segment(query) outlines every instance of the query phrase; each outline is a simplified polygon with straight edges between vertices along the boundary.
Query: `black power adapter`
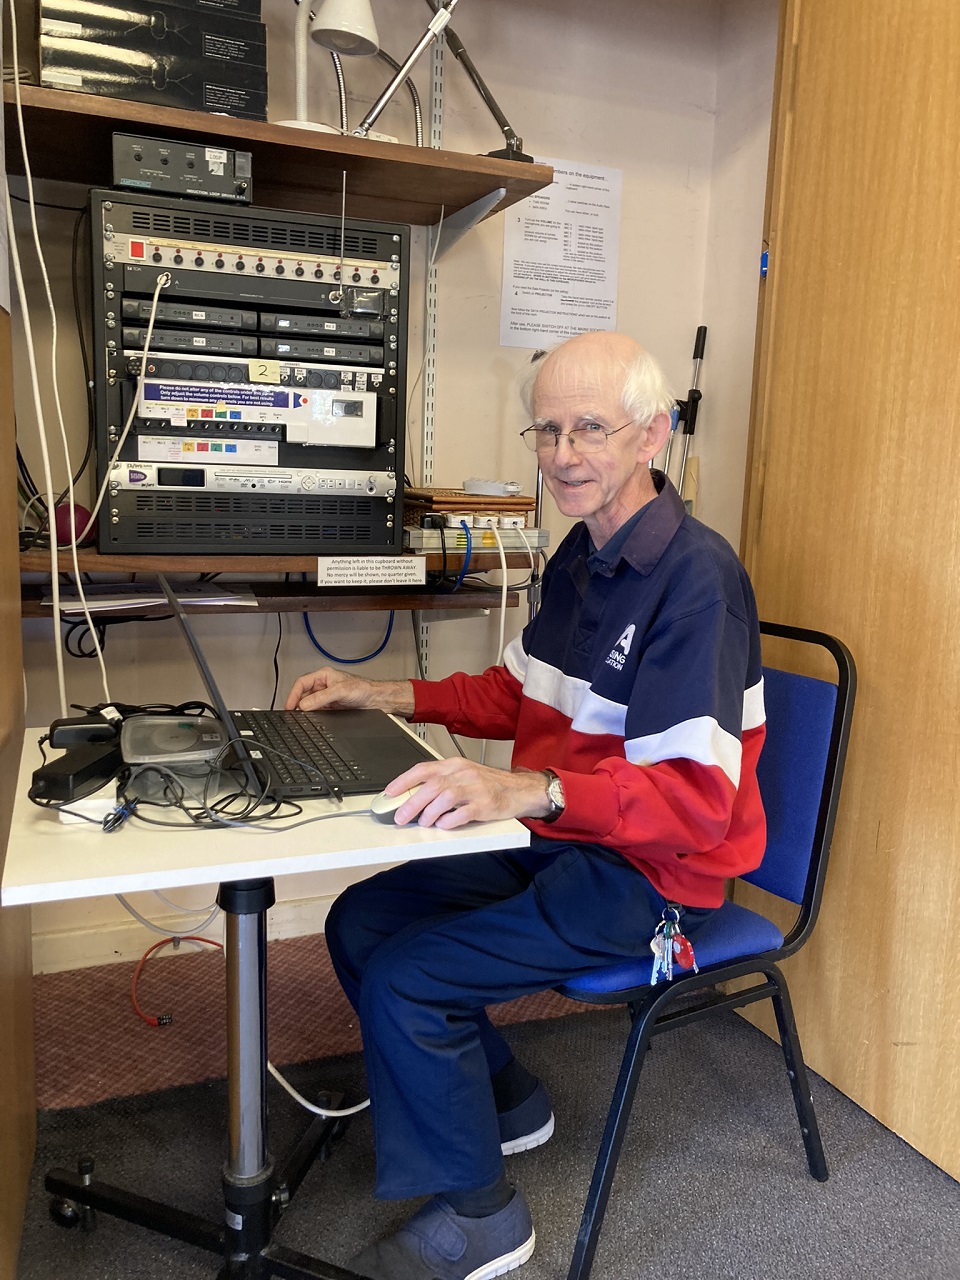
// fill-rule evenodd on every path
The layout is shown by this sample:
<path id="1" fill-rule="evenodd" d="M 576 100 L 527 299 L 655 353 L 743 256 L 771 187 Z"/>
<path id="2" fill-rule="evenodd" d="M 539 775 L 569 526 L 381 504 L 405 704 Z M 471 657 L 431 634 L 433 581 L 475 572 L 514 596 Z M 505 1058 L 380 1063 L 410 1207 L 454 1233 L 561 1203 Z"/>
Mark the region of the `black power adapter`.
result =
<path id="1" fill-rule="evenodd" d="M 71 748 L 85 743 L 112 742 L 117 739 L 118 729 L 116 725 L 98 713 L 81 716 L 57 719 L 52 722 L 49 732 L 49 745 L 55 748 Z"/>
<path id="2" fill-rule="evenodd" d="M 31 800 L 57 804 L 72 802 L 91 794 L 115 776 L 124 764 L 118 741 L 104 743 L 85 743 L 72 748 L 59 758 L 49 761 L 34 771 L 29 796 Z"/>

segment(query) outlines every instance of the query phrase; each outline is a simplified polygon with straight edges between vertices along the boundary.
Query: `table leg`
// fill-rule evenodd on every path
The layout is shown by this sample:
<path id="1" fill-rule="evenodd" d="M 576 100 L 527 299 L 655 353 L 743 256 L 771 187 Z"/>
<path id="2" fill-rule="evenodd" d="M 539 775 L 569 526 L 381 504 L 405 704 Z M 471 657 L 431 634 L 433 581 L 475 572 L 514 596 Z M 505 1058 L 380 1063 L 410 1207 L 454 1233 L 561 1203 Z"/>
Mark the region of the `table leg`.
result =
<path id="1" fill-rule="evenodd" d="M 85 1157 L 77 1174 L 57 1168 L 48 1172 L 45 1188 L 74 1207 L 62 1211 L 60 1220 L 68 1226 L 76 1206 L 88 1206 L 222 1255 L 221 1280 L 266 1280 L 269 1276 L 292 1280 L 356 1280 L 352 1272 L 269 1241 L 281 1211 L 300 1184 L 313 1158 L 325 1156 L 330 1141 L 344 1128 L 344 1120 L 315 1121 L 289 1155 L 277 1179 L 267 1148 L 266 1077 L 267 1073 L 266 914 L 276 899 L 272 877 L 221 884 L 217 900 L 226 915 L 227 1012 L 227 1073 L 229 1112 L 228 1157 L 222 1173 L 225 1227 L 93 1179 L 93 1161 Z"/>
<path id="2" fill-rule="evenodd" d="M 268 1241 L 279 1210 L 272 1183 L 272 1165 L 267 1152 L 266 1085 L 267 1073 L 266 913 L 276 900 L 272 878 L 221 884 L 217 900 L 226 917 L 227 1042 L 229 1119 L 228 1158 L 223 1171 L 227 1259 L 244 1259 L 259 1254 Z"/>

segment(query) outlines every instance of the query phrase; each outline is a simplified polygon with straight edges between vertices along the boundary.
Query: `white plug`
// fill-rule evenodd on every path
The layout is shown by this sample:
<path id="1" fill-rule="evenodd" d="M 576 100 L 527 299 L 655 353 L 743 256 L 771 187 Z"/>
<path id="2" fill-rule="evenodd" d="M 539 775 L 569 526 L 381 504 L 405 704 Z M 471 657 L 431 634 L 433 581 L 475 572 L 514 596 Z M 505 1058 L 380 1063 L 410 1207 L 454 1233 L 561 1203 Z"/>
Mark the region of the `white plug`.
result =
<path id="1" fill-rule="evenodd" d="M 447 528 L 459 528 L 463 522 L 469 527 L 473 527 L 474 523 L 474 516 L 469 513 L 444 513 L 444 521 Z"/>
<path id="2" fill-rule="evenodd" d="M 499 517 L 495 514 L 481 513 L 483 514 L 475 514 L 473 518 L 473 528 L 479 528 L 488 529 L 497 527 Z"/>
<path id="3" fill-rule="evenodd" d="M 524 515 L 520 514 L 500 515 L 498 519 L 500 529 L 523 529 L 526 523 L 526 519 Z"/>

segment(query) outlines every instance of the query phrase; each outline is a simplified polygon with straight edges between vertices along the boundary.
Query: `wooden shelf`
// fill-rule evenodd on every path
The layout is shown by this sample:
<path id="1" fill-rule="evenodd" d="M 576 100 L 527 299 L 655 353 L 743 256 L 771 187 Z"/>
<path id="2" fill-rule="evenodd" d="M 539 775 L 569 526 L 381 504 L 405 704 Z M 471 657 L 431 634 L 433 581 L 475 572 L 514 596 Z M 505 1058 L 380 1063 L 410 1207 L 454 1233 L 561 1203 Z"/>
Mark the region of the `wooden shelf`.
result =
<path id="1" fill-rule="evenodd" d="M 547 166 L 313 132 L 229 117 L 23 85 L 20 90 L 30 165 L 34 176 L 106 187 L 111 186 L 112 133 L 141 131 L 169 138 L 195 141 L 207 139 L 252 152 L 254 205 L 313 212 L 340 213 L 343 175 L 346 171 L 347 215 L 430 226 L 468 206 L 500 187 L 507 189 L 497 212 L 550 185 L 554 172 Z M 5 83 L 6 163 L 10 173 L 23 174 L 13 86 Z"/>
<path id="2" fill-rule="evenodd" d="M 207 140 L 252 152 L 254 205 L 309 212 L 340 213 L 343 175 L 346 171 L 347 216 L 432 226 L 502 187 L 506 192 L 495 211 L 499 212 L 552 183 L 551 167 L 327 134 L 215 115 L 23 85 L 20 94 L 29 160 L 34 177 L 110 187 L 113 132 L 140 132 L 189 141 Z M 273 611 L 381 610 L 466 610 L 499 606 L 499 590 L 463 589 L 453 593 L 414 588 L 318 589 L 310 584 L 252 581 L 255 576 L 316 571 L 315 556 L 240 555 L 232 556 L 109 555 L 87 550 L 78 553 L 82 572 L 109 574 L 164 572 L 173 576 L 220 572 L 249 582 L 258 598 L 258 609 Z M 24 173 L 13 85 L 3 85 L 7 166 L 10 173 Z M 51 616 L 41 604 L 42 586 L 32 582 L 23 586 L 23 614 L 28 617 Z M 48 553 L 32 552 L 20 556 L 22 573 L 49 574 Z M 471 572 L 500 568 L 497 554 L 480 552 L 470 557 Z M 464 562 L 461 554 L 448 553 L 447 571 L 458 571 Z M 507 555 L 510 568 L 529 566 L 527 555 Z M 439 570 L 443 562 L 439 553 L 426 556 L 428 569 Z M 72 572 L 72 558 L 61 553 L 60 572 Z M 224 612 L 224 606 L 190 606 L 202 612 Z M 520 604 L 517 592 L 508 593 L 509 606 Z M 242 612 L 250 606 L 235 606 L 231 611 Z"/>
<path id="3" fill-rule="evenodd" d="M 159 572 L 171 575 L 193 575 L 216 573 L 248 576 L 252 574 L 317 573 L 317 555 L 216 555 L 205 553 L 193 556 L 165 554 L 148 555 L 141 553 L 102 554 L 90 548 L 78 550 L 77 558 L 80 572 L 118 574 L 149 574 Z M 50 557 L 47 549 L 39 549 L 20 553 L 20 569 L 22 573 L 50 573 Z M 478 572 L 501 568 L 497 551 L 478 551 L 471 555 L 470 572 Z M 511 551 L 506 553 L 506 562 L 509 568 L 530 567 L 530 558 L 525 552 Z M 73 561 L 69 550 L 61 548 L 57 564 L 61 573 L 73 573 Z M 428 570 L 441 570 L 443 562 L 440 552 L 429 552 L 425 556 Z M 461 568 L 463 561 L 463 554 L 451 549 L 447 555 L 447 568 Z"/>
<path id="4" fill-rule="evenodd" d="M 457 612 L 500 608 L 499 588 L 479 589 L 463 586 L 455 592 L 416 588 L 372 588 L 360 590 L 345 588 L 319 590 L 310 584 L 275 582 L 249 584 L 256 599 L 256 605 L 221 605 L 191 601 L 185 606 L 190 613 L 225 614 L 269 612 L 286 613 L 313 613 L 379 611 L 441 611 Z M 41 598 L 49 593 L 49 586 L 29 582 L 21 586 L 21 611 L 24 618 L 52 618 L 52 607 L 41 603 Z M 111 610 L 109 617 L 142 617 L 146 619 L 170 615 L 169 606 L 159 604 L 155 607 Z M 515 607 L 521 602 L 517 592 L 508 592 L 507 607 Z M 71 615 L 69 620 L 84 621 L 83 615 Z"/>
<path id="5" fill-rule="evenodd" d="M 151 573 L 195 577 L 203 573 L 223 573 L 247 582 L 258 601 L 255 608 L 248 605 L 228 606 L 190 602 L 190 611 L 203 613 L 387 611 L 392 610 L 428 610 L 461 611 L 500 607 L 500 587 L 462 587 L 455 592 L 420 587 L 318 588 L 314 583 L 289 583 L 277 580 L 276 575 L 287 573 L 316 573 L 316 556 L 241 556 L 104 555 L 86 548 L 77 552 L 81 572 L 112 576 L 136 574 L 149 578 Z M 23 617 L 50 617 L 53 611 L 40 600 L 49 591 L 44 582 L 31 581 L 21 584 Z M 49 553 L 41 549 L 20 553 L 21 574 L 49 576 Z M 470 556 L 470 572 L 480 572 L 501 567 L 496 553 L 482 552 Z M 117 610 L 116 614 L 149 617 L 167 612 L 165 605 L 152 609 Z M 507 553 L 508 568 L 529 568 L 529 558 L 519 553 Z M 452 551 L 447 556 L 447 572 L 460 572 L 464 556 Z M 440 554 L 427 553 L 427 570 L 438 571 L 443 567 Z M 62 573 L 72 573 L 72 556 L 62 551 L 58 562 Z M 506 599 L 509 608 L 520 604 L 519 593 L 509 591 Z M 257 580 L 258 576 L 275 575 L 269 580 Z"/>

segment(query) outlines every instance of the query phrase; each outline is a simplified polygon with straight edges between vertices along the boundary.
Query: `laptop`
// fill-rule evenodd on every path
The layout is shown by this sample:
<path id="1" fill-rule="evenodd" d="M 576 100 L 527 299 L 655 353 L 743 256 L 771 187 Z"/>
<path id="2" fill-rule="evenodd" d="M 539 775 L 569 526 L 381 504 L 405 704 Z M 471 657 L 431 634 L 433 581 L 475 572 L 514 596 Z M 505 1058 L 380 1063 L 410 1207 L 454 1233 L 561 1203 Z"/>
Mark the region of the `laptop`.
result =
<path id="1" fill-rule="evenodd" d="M 438 758 L 428 747 L 384 712 L 368 710 L 351 710 L 327 712 L 267 711 L 229 711 L 181 603 L 162 574 L 156 577 L 173 610 L 216 714 L 236 738 L 232 748 L 252 794 L 260 794 L 266 778 L 266 794 L 275 800 L 377 794 L 392 780 L 414 764 Z"/>

